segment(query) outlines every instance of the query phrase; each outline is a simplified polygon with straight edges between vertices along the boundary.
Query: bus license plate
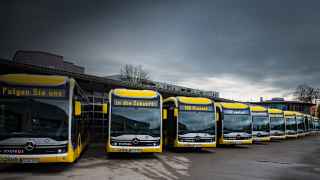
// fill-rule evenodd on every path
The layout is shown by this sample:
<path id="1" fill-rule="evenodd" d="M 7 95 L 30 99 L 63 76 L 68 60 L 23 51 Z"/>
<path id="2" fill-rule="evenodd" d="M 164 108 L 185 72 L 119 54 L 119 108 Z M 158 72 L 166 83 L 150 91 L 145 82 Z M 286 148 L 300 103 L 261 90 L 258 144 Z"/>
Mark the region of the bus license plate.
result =
<path id="1" fill-rule="evenodd" d="M 21 163 L 26 164 L 30 164 L 39 163 L 39 159 L 21 159 Z"/>
<path id="2" fill-rule="evenodd" d="M 140 149 L 131 149 L 127 152 L 136 153 L 142 152 L 142 150 Z"/>

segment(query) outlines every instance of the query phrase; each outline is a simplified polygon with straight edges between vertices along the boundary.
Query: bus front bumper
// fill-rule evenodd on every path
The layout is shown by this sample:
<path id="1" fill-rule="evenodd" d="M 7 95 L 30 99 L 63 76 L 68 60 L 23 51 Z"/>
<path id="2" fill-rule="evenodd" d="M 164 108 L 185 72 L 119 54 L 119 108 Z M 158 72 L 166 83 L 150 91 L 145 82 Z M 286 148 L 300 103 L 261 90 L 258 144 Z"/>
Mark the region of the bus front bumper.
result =
<path id="1" fill-rule="evenodd" d="M 298 138 L 298 135 L 296 134 L 294 135 L 286 135 L 286 138 Z"/>
<path id="2" fill-rule="evenodd" d="M 46 155 L 4 155 L 6 154 L 0 155 L 0 163 L 12 163 L 19 164 L 38 163 L 72 163 L 73 161 L 73 159 L 69 157 L 67 153 L 66 154 L 62 154 Z"/>
<path id="3" fill-rule="evenodd" d="M 189 148 L 187 147 L 191 148 L 189 147 L 198 148 L 212 148 L 216 147 L 216 142 L 210 143 L 191 143 L 183 142 L 175 141 L 174 147 L 177 148 Z"/>
<path id="4" fill-rule="evenodd" d="M 253 137 L 253 142 L 267 142 L 271 140 L 271 138 L 269 137 Z"/>
<path id="5" fill-rule="evenodd" d="M 247 139 L 249 140 L 223 140 L 221 144 L 232 145 L 247 145 L 252 144 L 252 139 Z"/>
<path id="6" fill-rule="evenodd" d="M 286 136 L 284 135 L 282 136 L 270 136 L 271 140 L 282 140 L 286 139 Z"/>
<path id="7" fill-rule="evenodd" d="M 112 146 L 110 145 L 106 147 L 107 152 L 110 153 L 142 153 L 161 153 L 162 151 L 162 146 L 150 147 L 138 147 L 122 146 Z"/>

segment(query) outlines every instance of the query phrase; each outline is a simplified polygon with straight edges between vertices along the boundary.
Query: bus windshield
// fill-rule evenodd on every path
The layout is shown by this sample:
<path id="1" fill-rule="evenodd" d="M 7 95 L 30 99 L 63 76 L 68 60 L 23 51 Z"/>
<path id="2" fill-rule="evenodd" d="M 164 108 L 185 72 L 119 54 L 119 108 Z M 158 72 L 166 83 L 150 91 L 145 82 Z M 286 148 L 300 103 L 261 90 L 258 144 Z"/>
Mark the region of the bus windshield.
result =
<path id="1" fill-rule="evenodd" d="M 269 120 L 268 116 L 255 116 L 251 117 L 253 118 L 253 131 L 260 131 L 269 132 L 270 130 Z"/>
<path id="2" fill-rule="evenodd" d="M 20 137 L 43 138 L 51 138 L 58 141 L 64 141 L 68 139 L 68 99 L 41 98 L 19 97 L 12 98 L 0 98 L 0 139 L 4 139 L 12 137 Z"/>
<path id="3" fill-rule="evenodd" d="M 115 137 L 123 135 L 149 135 L 155 137 L 160 137 L 161 115 L 160 108 L 141 107 L 137 107 L 113 106 L 111 111 L 111 137 Z"/>
<path id="4" fill-rule="evenodd" d="M 230 114 L 226 114 L 224 115 L 223 124 L 223 129 L 224 133 L 241 132 L 245 132 L 249 134 L 251 134 L 252 127 L 250 126 L 252 125 L 251 122 L 250 115 L 231 114 Z"/>
<path id="5" fill-rule="evenodd" d="M 304 121 L 303 117 L 297 117 L 296 121 L 297 119 L 297 125 L 299 130 L 304 130 Z"/>
<path id="6" fill-rule="evenodd" d="M 181 135 L 191 133 L 206 133 L 212 135 L 216 134 L 215 133 L 215 119 L 214 112 L 210 111 L 180 111 L 178 122 L 178 131 L 179 135 Z"/>
<path id="7" fill-rule="evenodd" d="M 283 117 L 270 117 L 270 122 L 271 130 L 285 131 L 285 122 Z"/>
<path id="8" fill-rule="evenodd" d="M 295 118 L 288 118 L 286 121 L 286 129 L 289 130 L 296 131 L 297 130 L 297 126 Z"/>

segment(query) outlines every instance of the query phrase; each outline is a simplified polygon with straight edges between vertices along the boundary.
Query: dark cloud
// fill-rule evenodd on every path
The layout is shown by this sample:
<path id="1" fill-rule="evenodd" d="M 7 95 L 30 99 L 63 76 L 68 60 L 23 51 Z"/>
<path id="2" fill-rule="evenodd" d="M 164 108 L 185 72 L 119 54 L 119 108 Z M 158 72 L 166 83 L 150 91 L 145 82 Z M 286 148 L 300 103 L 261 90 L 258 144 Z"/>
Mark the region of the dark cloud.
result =
<path id="1" fill-rule="evenodd" d="M 10 58 L 16 49 L 33 49 L 47 51 L 63 55 L 67 59 L 86 66 L 89 73 L 104 75 L 117 73 L 121 64 L 127 63 L 142 64 L 151 72 L 153 77 L 158 80 L 185 81 L 189 78 L 234 77 L 244 79 L 251 84 L 257 84 L 269 86 L 274 88 L 269 92 L 291 89 L 302 83 L 306 83 L 319 87 L 320 67 L 320 35 L 320 20 L 320 1 L 273 0 L 257 1 L 243 0 L 225 1 L 148 1 L 97 1 L 93 2 L 77 1 L 39 1 L 2 1 L 0 8 L 1 14 L 0 57 Z"/>

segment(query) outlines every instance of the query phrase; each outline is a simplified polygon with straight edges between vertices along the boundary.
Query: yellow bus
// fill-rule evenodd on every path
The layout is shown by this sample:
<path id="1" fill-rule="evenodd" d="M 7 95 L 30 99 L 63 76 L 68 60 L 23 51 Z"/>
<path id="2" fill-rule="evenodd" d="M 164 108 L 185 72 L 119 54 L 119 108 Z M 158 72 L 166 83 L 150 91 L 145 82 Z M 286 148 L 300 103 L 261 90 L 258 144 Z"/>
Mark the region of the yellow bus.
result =
<path id="1" fill-rule="evenodd" d="M 272 140 L 277 140 L 284 139 L 286 138 L 285 134 L 286 128 L 285 124 L 284 113 L 283 111 L 279 109 L 269 108 L 268 111 L 270 119 L 270 136 Z"/>
<path id="2" fill-rule="evenodd" d="M 298 137 L 297 130 L 298 130 L 296 118 L 296 113 L 293 111 L 284 111 L 284 113 L 286 124 L 286 138 L 296 138 Z"/>
<path id="3" fill-rule="evenodd" d="M 307 114 L 304 115 L 305 129 L 305 135 L 309 135 L 310 133 L 310 124 L 312 116 Z"/>
<path id="4" fill-rule="evenodd" d="M 88 132 L 89 118 L 88 113 L 83 112 L 85 104 L 88 104 L 88 99 L 77 84 L 74 79 L 61 76 L 21 74 L 8 74 L 0 76 L 0 163 L 49 163 L 62 162 L 71 163 L 78 159 L 88 142 Z"/>
<path id="5" fill-rule="evenodd" d="M 232 103 L 222 102 L 216 104 L 217 114 L 217 133 L 218 139 L 217 144 L 252 144 L 252 119 L 250 109 L 248 105 L 240 103 Z"/>
<path id="6" fill-rule="evenodd" d="M 180 97 L 170 97 L 164 100 L 163 105 L 163 112 L 167 115 L 163 117 L 164 121 L 163 119 L 165 145 L 171 148 L 193 147 L 195 148 L 216 147 L 216 117 L 214 102 L 208 98 L 192 97 Z"/>
<path id="7" fill-rule="evenodd" d="M 261 106 L 250 106 L 252 118 L 253 127 L 252 132 L 253 138 L 253 142 L 263 142 L 270 141 L 270 120 L 269 116 L 268 111 L 267 109 Z"/>
<path id="8" fill-rule="evenodd" d="M 118 89 L 110 90 L 109 97 L 109 127 L 107 144 L 106 149 L 108 153 L 117 152 L 144 153 L 162 152 L 162 97 L 158 92 L 150 90 L 140 90 Z"/>
<path id="9" fill-rule="evenodd" d="M 320 119 L 317 117 L 314 118 L 314 124 L 313 122 L 314 126 L 313 124 L 314 129 L 313 127 L 314 131 L 313 129 L 314 132 L 314 135 L 319 135 L 320 133 Z"/>
<path id="10" fill-rule="evenodd" d="M 304 115 L 303 114 L 298 112 L 294 112 L 295 114 L 297 125 L 297 131 L 298 137 L 301 137 L 306 135 L 305 132 L 306 132 L 305 125 Z"/>

